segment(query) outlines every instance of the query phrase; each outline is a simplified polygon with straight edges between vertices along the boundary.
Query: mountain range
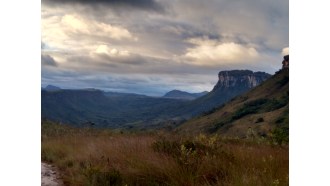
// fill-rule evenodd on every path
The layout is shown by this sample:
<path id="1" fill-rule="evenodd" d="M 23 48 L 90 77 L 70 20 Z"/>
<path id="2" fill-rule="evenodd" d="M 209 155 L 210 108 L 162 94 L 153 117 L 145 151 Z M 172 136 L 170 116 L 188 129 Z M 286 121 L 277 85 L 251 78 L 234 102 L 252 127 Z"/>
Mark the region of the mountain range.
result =
<path id="1" fill-rule="evenodd" d="M 177 90 L 173 90 L 171 91 L 166 93 L 163 97 L 163 98 L 180 99 L 189 100 L 193 100 L 202 96 L 206 95 L 206 94 L 210 92 L 206 91 L 205 91 L 198 93 L 191 93 L 183 91 Z"/>
<path id="2" fill-rule="evenodd" d="M 61 90 L 61 88 L 53 85 L 48 85 L 44 88 L 42 88 L 42 90 L 51 91 L 56 91 Z"/>
<path id="3" fill-rule="evenodd" d="M 253 72 L 249 70 L 233 70 L 231 71 L 221 71 L 218 75 L 219 80 L 211 92 L 205 92 L 194 94 L 176 90 L 170 92 L 161 97 L 152 97 L 136 94 L 106 92 L 95 89 L 72 90 L 56 88 L 46 89 L 42 90 L 42 117 L 52 120 L 77 126 L 81 126 L 90 125 L 96 127 L 123 128 L 128 129 L 141 129 L 160 128 L 166 126 L 175 127 L 187 120 L 200 114 L 204 114 L 235 97 L 246 92 L 255 87 L 270 77 L 272 75 L 262 72 Z"/>

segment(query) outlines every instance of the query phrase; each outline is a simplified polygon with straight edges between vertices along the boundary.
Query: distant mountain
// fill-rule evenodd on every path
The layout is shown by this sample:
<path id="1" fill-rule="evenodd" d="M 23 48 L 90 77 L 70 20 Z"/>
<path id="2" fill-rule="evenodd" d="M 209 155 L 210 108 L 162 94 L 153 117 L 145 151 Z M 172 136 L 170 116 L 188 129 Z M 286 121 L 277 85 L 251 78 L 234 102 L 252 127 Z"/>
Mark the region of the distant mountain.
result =
<path id="1" fill-rule="evenodd" d="M 169 92 L 164 95 L 163 98 L 177 99 L 192 100 L 193 100 L 199 97 L 206 95 L 208 92 L 206 91 L 198 93 L 191 93 L 183 91 L 177 90 L 173 90 Z"/>
<path id="2" fill-rule="evenodd" d="M 48 119 L 67 123 L 78 126 L 91 125 L 95 127 L 127 128 L 142 129 L 160 127 L 167 125 L 174 127 L 185 120 L 202 113 L 207 112 L 220 105 L 228 101 L 234 97 L 247 91 L 259 84 L 270 76 L 269 74 L 244 70 L 242 71 L 237 70 L 233 71 L 223 71 L 219 73 L 219 81 L 212 91 L 208 93 L 205 92 L 194 94 L 175 90 L 170 92 L 164 97 L 159 98 L 136 94 L 109 92 L 105 92 L 95 89 L 69 90 L 54 89 L 58 91 L 42 90 L 42 117 Z M 192 97 L 199 97 L 192 100 L 188 100 Z"/>
<path id="3" fill-rule="evenodd" d="M 147 97 L 149 96 L 139 94 L 131 93 L 127 93 L 111 92 L 104 92 L 104 95 L 110 97 Z"/>
<path id="4" fill-rule="evenodd" d="M 49 91 L 42 91 L 41 95 L 42 111 L 42 117 L 52 120 L 71 124 L 77 126 L 83 126 L 87 123 L 93 124 L 94 127 L 127 128 L 138 128 L 142 129 L 146 127 L 150 128 L 163 122 L 164 121 L 175 119 L 174 112 L 180 104 L 184 103 L 186 101 L 173 99 L 157 98 L 139 95 L 120 93 L 111 93 L 93 89 L 86 89 L 82 90 L 71 90 Z"/>
<path id="5" fill-rule="evenodd" d="M 177 112 L 179 113 L 187 118 L 206 112 L 228 101 L 238 95 L 242 94 L 246 92 L 252 88 L 258 85 L 270 77 L 271 75 L 264 72 L 255 72 L 248 70 L 234 70 L 230 71 L 220 71 L 218 75 L 219 79 L 217 83 L 214 87 L 213 90 L 205 95 L 187 103 Z"/>
<path id="6" fill-rule="evenodd" d="M 288 67 L 282 67 L 284 68 L 267 80 L 246 93 L 236 97 L 230 101 L 210 111 L 188 121 L 179 127 L 177 130 L 181 132 L 196 134 L 203 132 L 210 133 L 218 133 L 223 136 L 244 137 L 250 132 L 260 136 L 266 136 L 270 134 L 270 132 L 276 129 L 281 137 L 288 137 L 289 107 L 289 71 Z M 236 84 L 240 84 L 240 87 L 252 87 L 249 85 L 256 85 L 258 80 L 255 78 L 249 78 L 247 82 L 242 84 L 240 79 L 236 81 L 230 78 L 223 77 L 223 75 L 228 73 L 222 73 L 218 75 L 220 79 L 214 91 L 228 89 L 228 86 Z M 263 80 L 264 74 L 259 73 L 256 77 L 261 75 Z M 229 82 L 224 82 L 225 79 L 230 79 Z"/>
<path id="7" fill-rule="evenodd" d="M 50 85 L 49 85 L 44 88 L 43 89 L 43 90 L 50 91 L 57 91 L 62 89 L 56 86 Z"/>

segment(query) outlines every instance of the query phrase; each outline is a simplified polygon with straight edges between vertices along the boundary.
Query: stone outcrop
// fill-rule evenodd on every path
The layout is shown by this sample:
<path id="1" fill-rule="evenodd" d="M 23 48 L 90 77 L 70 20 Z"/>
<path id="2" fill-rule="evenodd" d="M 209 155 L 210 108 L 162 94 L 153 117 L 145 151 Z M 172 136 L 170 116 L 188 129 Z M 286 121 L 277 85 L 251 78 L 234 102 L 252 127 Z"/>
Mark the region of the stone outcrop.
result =
<path id="1" fill-rule="evenodd" d="M 223 71 L 219 72 L 218 77 L 219 79 L 213 90 L 214 91 L 218 89 L 223 89 L 234 88 L 236 87 L 240 89 L 249 89 L 254 87 L 258 85 L 262 82 L 264 81 L 271 76 L 271 75 L 264 72 L 253 72 L 249 70 L 234 70 L 230 71 Z"/>
<path id="2" fill-rule="evenodd" d="M 287 55 L 283 57 L 282 65 L 282 69 L 290 68 L 289 67 L 289 55 Z"/>

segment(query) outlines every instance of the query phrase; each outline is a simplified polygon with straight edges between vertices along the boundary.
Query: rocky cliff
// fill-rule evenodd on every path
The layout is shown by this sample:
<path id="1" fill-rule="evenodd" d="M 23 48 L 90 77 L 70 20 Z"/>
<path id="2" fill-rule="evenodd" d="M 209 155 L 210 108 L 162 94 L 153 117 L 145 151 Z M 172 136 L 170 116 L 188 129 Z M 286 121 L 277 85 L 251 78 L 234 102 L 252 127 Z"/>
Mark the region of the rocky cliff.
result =
<path id="1" fill-rule="evenodd" d="M 188 103 L 186 106 L 182 107 L 181 111 L 176 111 L 180 114 L 186 116 L 195 116 L 203 113 L 208 112 L 221 105 L 229 101 L 236 96 L 240 95 L 248 91 L 261 83 L 272 76 L 264 72 L 255 72 L 248 70 L 232 70 L 230 71 L 220 71 L 218 75 L 219 79 L 217 83 L 211 92 Z"/>
<path id="2" fill-rule="evenodd" d="M 282 69 L 289 68 L 289 55 L 287 55 L 283 57 L 282 65 Z"/>
<path id="3" fill-rule="evenodd" d="M 219 79 L 212 91 L 216 91 L 220 89 L 231 89 L 236 87 L 240 89 L 249 89 L 254 87 L 258 85 L 262 82 L 269 78 L 271 75 L 264 72 L 253 72 L 249 70 L 234 70 L 230 71 L 223 71 L 219 72 L 218 77 Z"/>

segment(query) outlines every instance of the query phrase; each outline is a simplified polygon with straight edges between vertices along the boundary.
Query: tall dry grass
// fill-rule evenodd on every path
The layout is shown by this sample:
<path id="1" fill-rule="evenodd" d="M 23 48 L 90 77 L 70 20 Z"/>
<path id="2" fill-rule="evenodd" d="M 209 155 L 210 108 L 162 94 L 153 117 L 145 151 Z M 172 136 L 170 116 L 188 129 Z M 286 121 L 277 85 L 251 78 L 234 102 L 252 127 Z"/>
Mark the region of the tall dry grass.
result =
<path id="1" fill-rule="evenodd" d="M 288 147 L 235 139 L 222 139 L 217 136 L 207 136 L 201 135 L 193 137 L 187 137 L 166 133 L 134 133 L 116 133 L 108 130 L 86 129 L 77 129 L 46 122 L 42 126 L 42 161 L 53 164 L 59 168 L 63 180 L 66 185 L 183 185 L 191 186 L 198 185 L 288 185 Z"/>

